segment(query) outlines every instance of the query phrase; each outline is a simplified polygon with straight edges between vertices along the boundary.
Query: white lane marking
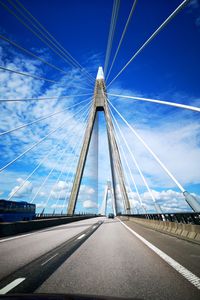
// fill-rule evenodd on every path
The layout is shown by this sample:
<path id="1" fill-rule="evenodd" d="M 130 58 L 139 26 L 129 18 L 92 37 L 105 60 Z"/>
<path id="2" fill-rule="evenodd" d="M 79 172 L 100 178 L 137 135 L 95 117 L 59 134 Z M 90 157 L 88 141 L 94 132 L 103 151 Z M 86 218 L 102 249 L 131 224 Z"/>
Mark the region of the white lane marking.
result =
<path id="1" fill-rule="evenodd" d="M 77 240 L 82 238 L 87 234 L 83 234 L 77 238 Z"/>
<path id="2" fill-rule="evenodd" d="M 25 235 L 15 236 L 17 237 L 12 237 L 4 239 L 2 239 L 1 238 L 0 243 L 5 242 L 11 240 L 17 239 L 23 237 L 31 235 L 32 234 L 23 234 Z"/>
<path id="3" fill-rule="evenodd" d="M 180 264 L 165 253 L 155 246 L 149 242 L 133 230 L 120 220 L 119 220 L 123 226 L 124 226 L 133 234 L 139 239 L 152 250 L 158 255 L 166 262 L 172 267 L 197 288 L 200 289 L 200 278 L 198 277 Z"/>
<path id="4" fill-rule="evenodd" d="M 41 266 L 45 265 L 47 263 L 59 254 L 57 253 L 51 257 L 47 260 L 41 264 Z"/>
<path id="5" fill-rule="evenodd" d="M 68 223 L 66 224 L 59 225 L 57 226 L 53 226 L 42 230 L 34 231 L 34 232 L 21 235 L 8 238 L 2 239 L 0 239 L 0 243 L 12 240 L 17 239 L 31 235 L 33 235 L 39 233 L 50 231 L 53 229 L 55 229 L 61 227 L 67 227 L 71 225 L 73 223 Z M 84 222 L 82 221 L 88 221 L 88 219 L 86 219 L 85 220 L 81 220 L 73 222 L 74 223 L 79 222 L 81 222 L 84 226 Z M 90 220 L 96 221 L 93 219 L 89 219 Z M 85 226 L 87 227 L 86 224 Z M 92 226 L 92 223 L 91 224 Z"/>
<path id="6" fill-rule="evenodd" d="M 16 279 L 10 283 L 0 290 L 0 294 L 2 295 L 5 294 L 14 288 L 26 279 L 27 278 L 18 278 Z"/>

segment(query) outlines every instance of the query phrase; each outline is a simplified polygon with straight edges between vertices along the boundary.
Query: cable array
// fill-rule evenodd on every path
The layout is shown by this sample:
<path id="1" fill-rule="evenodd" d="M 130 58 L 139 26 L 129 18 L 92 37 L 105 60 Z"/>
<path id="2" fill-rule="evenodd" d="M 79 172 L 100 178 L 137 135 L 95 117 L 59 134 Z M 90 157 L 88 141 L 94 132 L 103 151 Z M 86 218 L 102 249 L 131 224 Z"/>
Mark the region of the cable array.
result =
<path id="1" fill-rule="evenodd" d="M 12 41 L 4 36 L 2 35 L 0 35 L 0 38 L 6 42 L 14 46 L 19 49 L 25 53 L 38 60 L 42 62 L 50 67 L 54 68 L 54 69 L 63 73 L 67 75 L 68 75 L 68 72 L 65 71 L 61 69 L 55 65 L 38 56 L 32 52 L 23 47 L 16 43 L 17 42 Z"/>
<path id="2" fill-rule="evenodd" d="M 106 78 L 106 82 L 107 81 L 114 65 L 114 63 L 118 54 L 119 51 L 124 38 L 126 32 L 131 19 L 136 6 L 138 0 L 134 0 L 133 3 L 133 4 L 126 23 L 120 39 L 118 46 L 113 59 L 107 76 Z"/>
<path id="3" fill-rule="evenodd" d="M 144 205 L 140 195 L 139 192 L 139 191 L 134 178 L 132 173 L 128 162 L 122 145 L 120 142 L 120 138 L 118 132 L 117 134 L 116 125 L 116 121 L 117 123 L 116 119 L 112 118 L 114 119 L 114 123 L 113 123 L 115 130 L 116 135 L 118 142 L 118 143 L 120 146 L 121 152 L 122 150 L 122 155 L 124 159 L 126 166 L 129 172 L 130 177 L 132 181 L 136 192 L 138 197 L 139 202 L 142 208 L 143 209 L 144 209 Z M 111 115 L 113 116 L 113 114 L 111 111 Z M 145 209 L 144 212 L 145 214 Z M 119 123 L 118 124 L 119 126 Z"/>
<path id="4" fill-rule="evenodd" d="M 128 66 L 136 57 L 148 44 L 152 41 L 165 26 L 175 17 L 178 12 L 184 8 L 184 6 L 191 0 L 184 0 L 170 15 L 153 33 L 143 44 L 131 58 L 125 65 L 118 73 L 110 82 L 107 87 L 108 88 L 121 74 Z"/>
<path id="5" fill-rule="evenodd" d="M 24 102 L 35 101 L 42 101 L 57 99 L 57 100 L 75 97 L 89 96 L 93 94 L 88 93 L 90 94 L 78 94 L 80 95 L 73 94 L 75 95 L 61 96 L 48 97 L 40 98 L 30 98 L 14 99 L 0 99 L 0 103 L 3 102 L 19 102 L 26 101 Z"/>
<path id="6" fill-rule="evenodd" d="M 112 116 L 119 131 L 120 135 L 122 138 L 134 163 L 144 183 L 144 184 L 146 187 L 150 195 L 154 204 L 156 201 L 154 196 L 150 188 L 149 187 L 149 186 L 145 177 L 143 174 L 143 173 L 133 153 L 133 151 L 131 151 L 130 146 L 129 146 L 123 133 L 120 128 L 118 123 L 111 110 L 110 111 Z"/>
<path id="7" fill-rule="evenodd" d="M 76 152 L 72 160 L 71 159 L 69 167 L 68 164 L 69 160 L 67 160 L 66 164 L 63 164 L 63 166 L 58 177 L 49 194 L 49 195 L 45 204 L 45 208 L 46 207 L 50 199 L 52 191 L 55 188 L 58 183 L 65 169 L 65 172 L 67 167 L 68 167 L 69 171 L 68 169 L 67 175 L 65 180 L 66 184 L 68 181 L 69 175 L 72 170 L 72 168 L 76 159 L 76 153 L 77 153 L 80 146 L 82 142 L 82 139 L 77 139 L 77 136 L 75 139 L 75 142 L 72 147 L 72 152 L 71 150 L 70 154 L 74 153 L 74 151 Z M 84 124 L 83 130 L 84 132 L 87 125 L 86 119 L 87 120 L 89 114 L 90 108 L 86 112 L 86 116 L 84 122 L 83 120 Z M 60 191 L 55 205 L 57 205 L 57 204 L 60 200 L 61 195 L 61 191 Z M 66 195 L 64 199 L 64 202 L 66 202 L 67 195 L 67 191 L 66 190 Z M 76 148 L 76 151 L 75 150 Z"/>
<path id="8" fill-rule="evenodd" d="M 178 181 L 174 176 L 168 169 L 164 164 L 153 151 L 146 143 L 143 139 L 136 131 L 128 122 L 121 114 L 113 105 L 108 99 L 108 101 L 109 103 L 119 116 L 123 121 L 129 128 L 140 141 L 150 153 L 159 164 L 162 168 L 168 175 L 173 181 L 181 191 L 182 192 L 184 193 L 185 191 L 184 187 Z"/>
<path id="9" fill-rule="evenodd" d="M 85 100 L 66 108 L 60 111 L 55 112 L 51 114 L 49 114 L 43 117 L 28 123 L 22 125 L 12 129 L 2 132 L 0 132 L 0 137 L 4 135 L 21 129 L 31 125 L 34 124 L 35 124 L 41 121 L 49 118 L 54 117 L 54 116 L 64 112 L 82 103 L 87 102 L 90 97 L 89 98 Z"/>
<path id="10" fill-rule="evenodd" d="M 114 0 L 113 5 L 111 20 L 110 26 L 108 39 L 106 53 L 105 61 L 104 66 L 104 73 L 106 76 L 107 70 L 108 65 L 113 42 L 114 34 L 116 26 L 118 14 L 120 4 L 120 0 Z"/>
<path id="11" fill-rule="evenodd" d="M 56 145 L 52 148 L 51 149 L 39 163 L 35 168 L 25 179 L 22 183 L 14 192 L 15 193 L 12 193 L 8 199 L 9 200 L 11 200 L 18 191 L 20 191 L 25 184 L 40 167 L 40 165 L 41 167 L 43 163 L 44 164 L 49 157 L 55 150 L 57 151 L 57 149 L 59 145 L 58 144 Z M 77 119 L 80 121 L 81 121 L 82 116 L 82 113 L 81 115 L 80 113 L 81 117 Z M 65 138 L 68 138 L 68 133 L 64 139 L 65 141 Z M 74 127 L 71 128 L 74 129 L 75 125 Z M 84 111 L 83 115 L 85 113 Z M 56 155 L 57 152 L 56 152 L 55 152 Z"/>
<path id="12" fill-rule="evenodd" d="M 68 120 L 72 118 L 72 117 L 69 117 L 68 119 L 63 122 L 62 123 L 62 124 L 57 127 L 55 127 L 57 128 L 51 131 L 41 139 L 39 140 L 29 148 L 23 152 L 14 159 L 2 167 L 0 168 L 0 172 L 1 172 L 17 161 L 17 160 L 21 158 L 30 151 L 47 139 L 47 138 L 59 129 L 63 127 L 67 122 Z M 73 117 L 76 115 L 80 113 L 80 111 L 81 111 L 89 104 L 86 104 L 83 108 L 74 114 Z"/>
<path id="13" fill-rule="evenodd" d="M 1 66 L 0 65 L 0 69 L 4 71 L 9 71 L 9 72 L 24 76 L 29 77 L 31 77 L 35 79 L 44 81 L 52 83 L 58 83 L 58 81 L 53 80 L 42 77 L 28 73 L 26 73 L 19 71 L 8 68 Z"/>
<path id="14" fill-rule="evenodd" d="M 86 76 L 89 81 L 93 83 L 93 77 L 92 80 L 88 74 L 87 75 L 84 68 L 80 66 L 72 56 L 68 54 L 66 50 L 64 51 L 58 43 L 58 42 L 55 43 L 52 38 L 53 37 L 49 38 L 43 28 L 42 30 L 34 23 L 36 19 L 29 13 L 33 18 L 34 22 L 25 14 L 23 13 L 21 9 L 14 4 L 12 0 L 7 0 L 14 8 L 26 21 L 25 21 L 20 17 L 4 3 L 0 0 L 0 4 L 11 14 L 16 17 L 19 22 L 21 23 L 38 38 L 46 45 L 55 53 L 59 56 L 68 64 L 78 69 Z M 26 23 L 27 20 L 38 32 L 37 32 Z M 28 10 L 24 8 L 25 11 L 28 12 Z M 18 3 L 19 5 L 19 1 L 17 1 Z M 41 23 L 40 26 L 41 28 Z M 40 36 L 42 35 L 43 37 Z"/>

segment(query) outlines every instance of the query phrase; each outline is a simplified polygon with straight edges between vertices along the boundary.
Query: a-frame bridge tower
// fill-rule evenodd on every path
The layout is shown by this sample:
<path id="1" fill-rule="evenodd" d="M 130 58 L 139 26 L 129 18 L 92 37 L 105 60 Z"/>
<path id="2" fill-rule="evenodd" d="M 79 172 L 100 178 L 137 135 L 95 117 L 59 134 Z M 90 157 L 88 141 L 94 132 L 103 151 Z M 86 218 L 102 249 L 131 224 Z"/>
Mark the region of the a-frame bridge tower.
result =
<path id="1" fill-rule="evenodd" d="M 93 102 L 86 130 L 82 147 L 78 163 L 74 180 L 69 201 L 68 207 L 67 214 L 72 215 L 74 214 L 75 209 L 80 187 L 82 177 L 84 169 L 88 151 L 93 129 L 97 112 L 99 111 L 103 111 L 105 115 L 109 149 L 111 171 L 112 177 L 115 207 L 115 211 L 117 211 L 116 206 L 117 193 L 119 192 L 124 205 L 124 210 L 126 214 L 130 213 L 130 205 L 128 195 L 126 189 L 123 171 L 122 165 L 118 148 L 114 133 L 114 129 L 111 117 L 108 106 L 106 93 L 106 89 L 103 71 L 102 67 L 99 67 L 95 85 Z M 118 182 L 119 191 L 117 191 L 115 182 Z"/>

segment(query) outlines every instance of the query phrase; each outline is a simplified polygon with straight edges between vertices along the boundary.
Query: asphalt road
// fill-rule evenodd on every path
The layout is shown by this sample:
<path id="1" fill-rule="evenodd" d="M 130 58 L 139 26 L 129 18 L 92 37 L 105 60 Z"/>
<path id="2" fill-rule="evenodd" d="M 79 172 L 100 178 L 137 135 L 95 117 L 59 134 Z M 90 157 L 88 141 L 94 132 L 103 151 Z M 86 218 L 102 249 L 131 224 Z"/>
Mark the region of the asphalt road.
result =
<path id="1" fill-rule="evenodd" d="M 15 271 L 48 252 L 60 245 L 89 227 L 93 224 L 97 222 L 101 218 L 92 218 L 59 226 L 47 228 L 30 234 L 24 234 L 14 237 L 8 238 L 4 238 L 0 239 L 0 280 L 11 274 Z"/>
<path id="2" fill-rule="evenodd" d="M 81 221 L 40 232 L 36 232 L 30 235 L 15 239 L 0 242 L 0 272 L 1 276 L 0 289 L 4 291 L 6 286 L 17 279 L 22 281 L 10 291 L 10 293 L 27 292 L 58 294 L 63 293 L 110 296 L 114 297 L 144 299 L 200 299 L 200 290 L 193 284 L 165 261 L 142 241 L 126 228 L 117 220 L 106 219 L 101 225 L 103 219 L 97 218 Z M 164 252 L 195 275 L 199 277 L 199 263 L 200 246 L 173 238 L 133 224 L 129 224 L 133 230 Z M 7 263 L 10 268 L 5 268 Z"/>

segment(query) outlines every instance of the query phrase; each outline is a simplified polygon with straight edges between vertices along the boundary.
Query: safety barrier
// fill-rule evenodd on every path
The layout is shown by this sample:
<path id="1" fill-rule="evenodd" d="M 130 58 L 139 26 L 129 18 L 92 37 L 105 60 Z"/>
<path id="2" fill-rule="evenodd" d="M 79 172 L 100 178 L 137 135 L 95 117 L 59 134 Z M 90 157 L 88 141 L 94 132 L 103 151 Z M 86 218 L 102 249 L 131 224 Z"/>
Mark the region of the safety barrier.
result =
<path id="1" fill-rule="evenodd" d="M 83 216 L 63 217 L 57 218 L 37 219 L 39 220 L 25 221 L 14 222 L 4 223 L 0 223 L 0 237 L 15 235 L 20 233 L 24 233 L 33 231 L 49 227 L 54 226 L 65 224 L 76 221 L 92 218 L 97 217 L 97 215 L 83 215 Z"/>
<path id="2" fill-rule="evenodd" d="M 181 223 L 175 222 L 157 220 L 141 218 L 138 218 L 134 216 L 127 215 L 119 216 L 119 218 L 123 221 L 131 221 L 142 225 L 155 230 L 175 236 L 186 240 L 193 241 L 200 244 L 200 225 L 188 224 Z"/>
<path id="3" fill-rule="evenodd" d="M 155 213 L 149 214 L 150 213 L 144 214 L 127 214 L 125 215 L 121 214 L 117 214 L 123 216 L 128 216 L 137 218 L 154 220 L 167 221 L 179 223 L 189 224 L 193 224 L 200 225 L 200 211 L 199 213 L 195 212 L 182 212 L 177 213 L 165 213 L 159 214 Z"/>

